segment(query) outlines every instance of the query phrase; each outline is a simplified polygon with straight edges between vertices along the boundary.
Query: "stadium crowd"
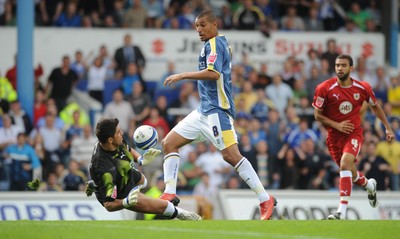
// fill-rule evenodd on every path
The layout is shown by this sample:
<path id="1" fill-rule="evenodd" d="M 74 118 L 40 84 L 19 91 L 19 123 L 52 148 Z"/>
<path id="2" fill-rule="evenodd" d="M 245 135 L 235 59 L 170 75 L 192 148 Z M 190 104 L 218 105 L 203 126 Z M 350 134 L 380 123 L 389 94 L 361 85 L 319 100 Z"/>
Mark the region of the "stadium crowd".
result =
<path id="1" fill-rule="evenodd" d="M 188 81 L 169 88 L 163 86 L 164 79 L 175 72 L 174 62 L 168 62 L 165 71 L 155 83 L 143 78 L 142 73 L 146 66 L 146 58 L 139 47 L 133 46 L 132 35 L 126 35 L 122 46 L 111 55 L 106 45 L 100 45 L 97 55 L 89 55 L 77 49 L 72 60 L 68 55 L 62 56 L 60 66 L 52 70 L 48 78 L 43 81 L 42 65 L 35 68 L 35 97 L 33 120 L 29 117 L 21 107 L 16 89 L 16 66 L 12 66 L 0 79 L 0 171 L 0 191 L 26 190 L 26 182 L 38 177 L 43 181 L 39 189 L 45 191 L 83 190 L 88 176 L 87 170 L 96 138 L 93 133 L 94 119 L 88 109 L 93 105 L 99 105 L 101 116 L 118 118 L 130 145 L 133 132 L 138 125 L 145 124 L 155 127 L 161 140 L 179 120 L 198 105 L 199 99 L 195 83 Z M 232 68 L 233 91 L 237 114 L 235 125 L 239 138 L 239 150 L 252 164 L 267 189 L 338 190 L 338 167 L 330 158 L 325 145 L 326 130 L 315 121 L 311 104 L 316 85 L 334 76 L 334 61 L 339 52 L 335 39 L 329 39 L 323 53 L 311 48 L 306 59 L 299 59 L 294 56 L 288 56 L 281 72 L 271 75 L 267 64 L 254 65 L 246 53 L 238 56 Z M 88 1 L 36 0 L 36 22 L 37 26 L 84 27 L 171 28 L 188 29 L 193 28 L 194 15 L 201 10 L 211 8 L 217 10 L 221 27 L 225 29 L 255 29 L 267 33 L 271 30 L 294 31 L 344 31 L 348 32 L 377 31 L 380 26 L 380 13 L 378 1 L 271 0 L 217 1 L 195 0 L 182 1 L 98 0 Z M 386 143 L 382 125 L 368 109 L 363 116 L 364 143 L 359 156 L 359 169 L 369 178 L 376 178 L 379 190 L 399 190 L 400 160 L 400 75 L 391 73 L 384 66 L 372 67 L 365 56 L 355 56 L 356 62 L 352 77 L 370 83 L 396 134 L 396 142 Z M 216 194 L 219 188 L 246 188 L 212 144 L 204 142 L 190 145 L 180 149 L 181 161 L 178 184 L 178 194 L 188 194 L 209 197 Z M 162 154 L 152 164 L 141 169 L 150 181 L 150 194 L 162 193 Z M 15 25 L 15 1 L 0 1 L 0 25 Z"/>

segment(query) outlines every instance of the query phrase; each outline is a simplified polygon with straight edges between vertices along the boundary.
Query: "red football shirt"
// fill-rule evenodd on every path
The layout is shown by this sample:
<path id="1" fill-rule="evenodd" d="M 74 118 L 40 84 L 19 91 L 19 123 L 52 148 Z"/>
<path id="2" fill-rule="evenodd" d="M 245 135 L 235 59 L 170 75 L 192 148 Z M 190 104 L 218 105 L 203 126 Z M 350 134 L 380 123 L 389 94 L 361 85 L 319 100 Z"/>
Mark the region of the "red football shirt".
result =
<path id="1" fill-rule="evenodd" d="M 345 120 L 350 120 L 350 122 L 354 124 L 354 129 L 356 130 L 361 128 L 361 123 L 360 110 L 364 101 L 368 102 L 373 107 L 376 103 L 376 98 L 371 87 L 367 82 L 363 82 L 352 79 L 352 85 L 345 87 L 339 85 L 335 76 L 318 85 L 315 91 L 313 103 L 312 104 L 314 108 L 321 110 L 323 115 L 337 122 L 341 122 Z M 340 132 L 333 128 L 327 127 L 329 134 L 341 134 Z"/>

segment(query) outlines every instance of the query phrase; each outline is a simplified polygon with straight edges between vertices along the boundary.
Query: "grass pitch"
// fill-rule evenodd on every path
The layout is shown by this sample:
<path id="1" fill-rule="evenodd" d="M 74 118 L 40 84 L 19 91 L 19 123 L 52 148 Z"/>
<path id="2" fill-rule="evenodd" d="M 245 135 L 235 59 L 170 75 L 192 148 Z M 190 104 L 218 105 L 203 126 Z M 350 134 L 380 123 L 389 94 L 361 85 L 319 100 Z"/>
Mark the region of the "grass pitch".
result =
<path id="1" fill-rule="evenodd" d="M 239 221 L 219 220 L 197 221 L 164 221 L 159 221 L 0 221 L 0 239 L 18 239 L 23 238 L 36 239 L 72 239 L 104 238 L 165 239 L 193 239 L 197 238 L 206 239 L 244 239 L 251 238 L 306 239 L 375 239 L 379 238 L 392 239 L 399 238 L 400 221 L 351 220 L 345 221 L 312 220 L 306 221 L 285 220 L 269 221 Z"/>

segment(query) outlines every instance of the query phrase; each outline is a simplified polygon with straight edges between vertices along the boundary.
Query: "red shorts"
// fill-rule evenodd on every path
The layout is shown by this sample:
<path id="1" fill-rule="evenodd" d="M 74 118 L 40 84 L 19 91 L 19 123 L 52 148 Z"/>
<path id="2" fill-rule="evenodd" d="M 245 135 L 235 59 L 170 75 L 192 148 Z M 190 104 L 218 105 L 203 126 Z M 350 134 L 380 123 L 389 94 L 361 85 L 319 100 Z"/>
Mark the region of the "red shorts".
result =
<path id="1" fill-rule="evenodd" d="M 339 167 L 340 165 L 341 158 L 344 153 L 348 153 L 352 154 L 356 159 L 359 154 L 362 144 L 363 140 L 364 140 L 362 131 L 360 132 L 354 133 L 347 135 L 328 135 L 326 142 L 329 151 L 332 158 L 336 163 Z"/>

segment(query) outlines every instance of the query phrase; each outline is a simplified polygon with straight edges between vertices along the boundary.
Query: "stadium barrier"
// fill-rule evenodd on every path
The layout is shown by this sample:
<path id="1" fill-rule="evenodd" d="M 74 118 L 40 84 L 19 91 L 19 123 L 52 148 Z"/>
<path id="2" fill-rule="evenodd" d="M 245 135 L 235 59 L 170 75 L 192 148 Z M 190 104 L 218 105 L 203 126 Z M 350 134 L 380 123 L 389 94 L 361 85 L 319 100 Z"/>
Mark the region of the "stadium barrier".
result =
<path id="1" fill-rule="evenodd" d="M 128 33 L 132 35 L 134 44 L 140 47 L 146 59 L 146 66 L 143 76 L 146 81 L 158 81 L 167 69 L 167 62 L 171 60 L 176 64 L 176 72 L 197 70 L 198 55 L 203 44 L 194 30 L 164 30 L 142 29 L 103 29 L 43 28 L 37 27 L 34 31 L 34 65 L 41 63 L 44 68 L 44 76 L 42 80 L 46 80 L 53 68 L 61 66 L 61 59 L 66 53 L 72 57 L 76 50 L 81 50 L 85 57 L 91 53 L 96 55 L 101 44 L 107 46 L 110 56 L 113 56 L 116 49 L 122 46 L 124 35 Z M 372 69 L 378 65 L 384 65 L 385 42 L 383 33 L 359 33 L 315 32 L 273 32 L 269 38 L 257 31 L 233 31 L 220 30 L 220 34 L 226 35 L 233 50 L 233 63 L 241 62 L 241 53 L 246 52 L 252 64 L 257 66 L 262 62 L 268 63 L 270 75 L 280 71 L 286 58 L 293 55 L 301 59 L 307 59 L 307 51 L 312 48 L 322 52 L 326 50 L 326 41 L 331 38 L 336 39 L 339 49 L 343 53 L 352 55 L 355 60 L 362 55 L 368 56 L 367 66 Z M 0 35 L 5 36 L 0 45 L 0 51 L 3 55 L 0 59 L 0 71 L 4 72 L 12 66 L 12 61 L 17 50 L 17 33 L 15 27 L 0 27 Z"/>
<path id="2" fill-rule="evenodd" d="M 0 220 L 135 220 L 138 215 L 133 212 L 126 210 L 115 212 L 107 212 L 97 201 L 94 197 L 86 197 L 83 192 L 64 192 L 60 193 L 48 192 L 0 192 Z M 202 197 L 182 196 L 180 206 L 186 210 L 195 211 L 203 215 L 205 219 L 232 220 L 251 220 L 259 218 L 258 200 L 251 190 L 220 190 L 219 194 L 213 204 L 208 204 Z M 335 212 L 338 202 L 338 192 L 318 191 L 307 191 L 277 190 L 279 191 L 268 191 L 278 199 L 278 205 L 273 215 L 273 219 L 296 220 L 314 220 L 325 219 L 330 213 Z M 400 192 L 378 192 L 378 198 L 381 204 L 376 208 L 370 208 L 365 191 L 354 191 L 351 196 L 348 211 L 348 219 L 400 220 Z"/>

